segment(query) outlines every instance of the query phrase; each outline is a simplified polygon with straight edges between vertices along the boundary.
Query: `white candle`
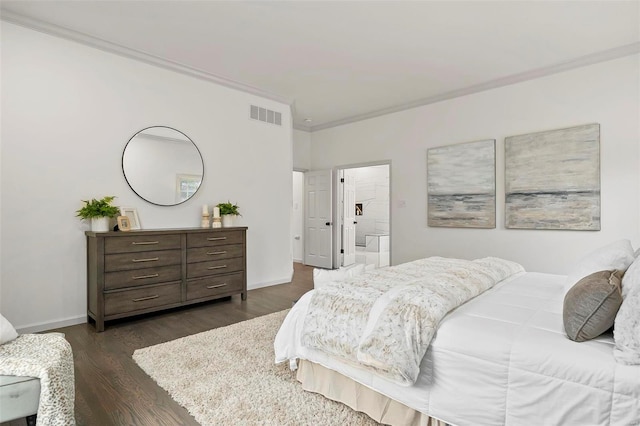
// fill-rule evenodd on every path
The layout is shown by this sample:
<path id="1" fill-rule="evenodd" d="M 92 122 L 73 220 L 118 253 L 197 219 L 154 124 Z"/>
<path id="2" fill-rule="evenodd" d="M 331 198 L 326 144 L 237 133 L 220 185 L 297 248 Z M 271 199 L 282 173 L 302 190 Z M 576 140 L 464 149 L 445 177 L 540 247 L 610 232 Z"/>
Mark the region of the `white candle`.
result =
<path id="1" fill-rule="evenodd" d="M 202 213 L 203 215 L 207 215 L 209 214 L 208 205 L 203 205 L 202 209 Z"/>
<path id="2" fill-rule="evenodd" d="M 220 217 L 220 211 L 219 207 L 214 207 L 213 210 L 213 217 Z"/>

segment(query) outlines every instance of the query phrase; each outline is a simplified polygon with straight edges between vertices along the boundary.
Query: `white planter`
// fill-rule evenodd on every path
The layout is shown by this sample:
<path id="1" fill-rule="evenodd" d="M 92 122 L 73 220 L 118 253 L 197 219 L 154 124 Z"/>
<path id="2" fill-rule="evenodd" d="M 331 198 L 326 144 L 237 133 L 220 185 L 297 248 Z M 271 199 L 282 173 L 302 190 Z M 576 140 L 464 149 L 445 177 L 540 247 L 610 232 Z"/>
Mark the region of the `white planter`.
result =
<path id="1" fill-rule="evenodd" d="M 91 218 L 91 230 L 95 232 L 105 232 L 109 231 L 109 218 L 107 217 L 100 217 L 96 218 Z"/>
<path id="2" fill-rule="evenodd" d="M 234 220 L 236 216 L 237 215 L 222 215 L 222 227 L 226 228 L 235 226 L 234 225 Z"/>

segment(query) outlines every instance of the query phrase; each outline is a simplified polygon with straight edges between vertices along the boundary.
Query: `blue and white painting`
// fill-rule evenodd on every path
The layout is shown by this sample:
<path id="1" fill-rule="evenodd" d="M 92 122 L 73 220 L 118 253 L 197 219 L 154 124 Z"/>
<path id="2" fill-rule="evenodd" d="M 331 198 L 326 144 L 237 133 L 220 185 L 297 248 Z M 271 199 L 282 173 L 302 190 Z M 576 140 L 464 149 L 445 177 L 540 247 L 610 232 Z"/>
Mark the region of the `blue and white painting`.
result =
<path id="1" fill-rule="evenodd" d="M 495 228 L 496 221 L 495 216 L 496 209 L 495 184 L 495 140 L 484 140 L 434 148 L 427 150 L 427 218 L 428 226 L 439 227 Z"/>
<path id="2" fill-rule="evenodd" d="M 530 229 L 577 230 L 600 230 L 600 181 L 599 124 L 590 124 L 569 128 L 510 137 L 505 138 L 505 183 L 506 199 L 505 228 Z"/>

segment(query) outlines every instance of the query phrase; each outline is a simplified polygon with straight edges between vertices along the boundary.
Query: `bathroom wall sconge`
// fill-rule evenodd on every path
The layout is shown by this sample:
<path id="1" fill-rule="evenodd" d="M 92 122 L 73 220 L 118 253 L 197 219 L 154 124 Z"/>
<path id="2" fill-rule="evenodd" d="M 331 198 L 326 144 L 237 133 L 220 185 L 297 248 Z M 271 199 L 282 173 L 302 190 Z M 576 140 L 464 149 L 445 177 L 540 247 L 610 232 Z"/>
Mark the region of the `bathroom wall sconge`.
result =
<path id="1" fill-rule="evenodd" d="M 361 203 L 356 203 L 355 206 L 355 215 L 358 216 L 362 216 L 363 214 L 363 204 Z"/>

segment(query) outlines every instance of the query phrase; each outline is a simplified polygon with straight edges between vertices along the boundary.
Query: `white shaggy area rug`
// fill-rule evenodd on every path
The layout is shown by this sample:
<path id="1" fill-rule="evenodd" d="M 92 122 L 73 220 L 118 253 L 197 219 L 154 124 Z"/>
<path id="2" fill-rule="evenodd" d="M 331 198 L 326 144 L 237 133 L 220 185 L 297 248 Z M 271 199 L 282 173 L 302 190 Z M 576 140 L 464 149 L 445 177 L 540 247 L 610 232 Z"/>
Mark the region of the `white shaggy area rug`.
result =
<path id="1" fill-rule="evenodd" d="M 366 415 L 355 411 L 344 405 L 327 399 L 320 395 L 304 391 L 286 362 L 275 366 L 273 344 L 274 338 L 288 310 L 276 313 L 134 351 L 133 358 L 140 367 L 162 387 L 202 425 L 374 425 L 378 424 Z"/>

